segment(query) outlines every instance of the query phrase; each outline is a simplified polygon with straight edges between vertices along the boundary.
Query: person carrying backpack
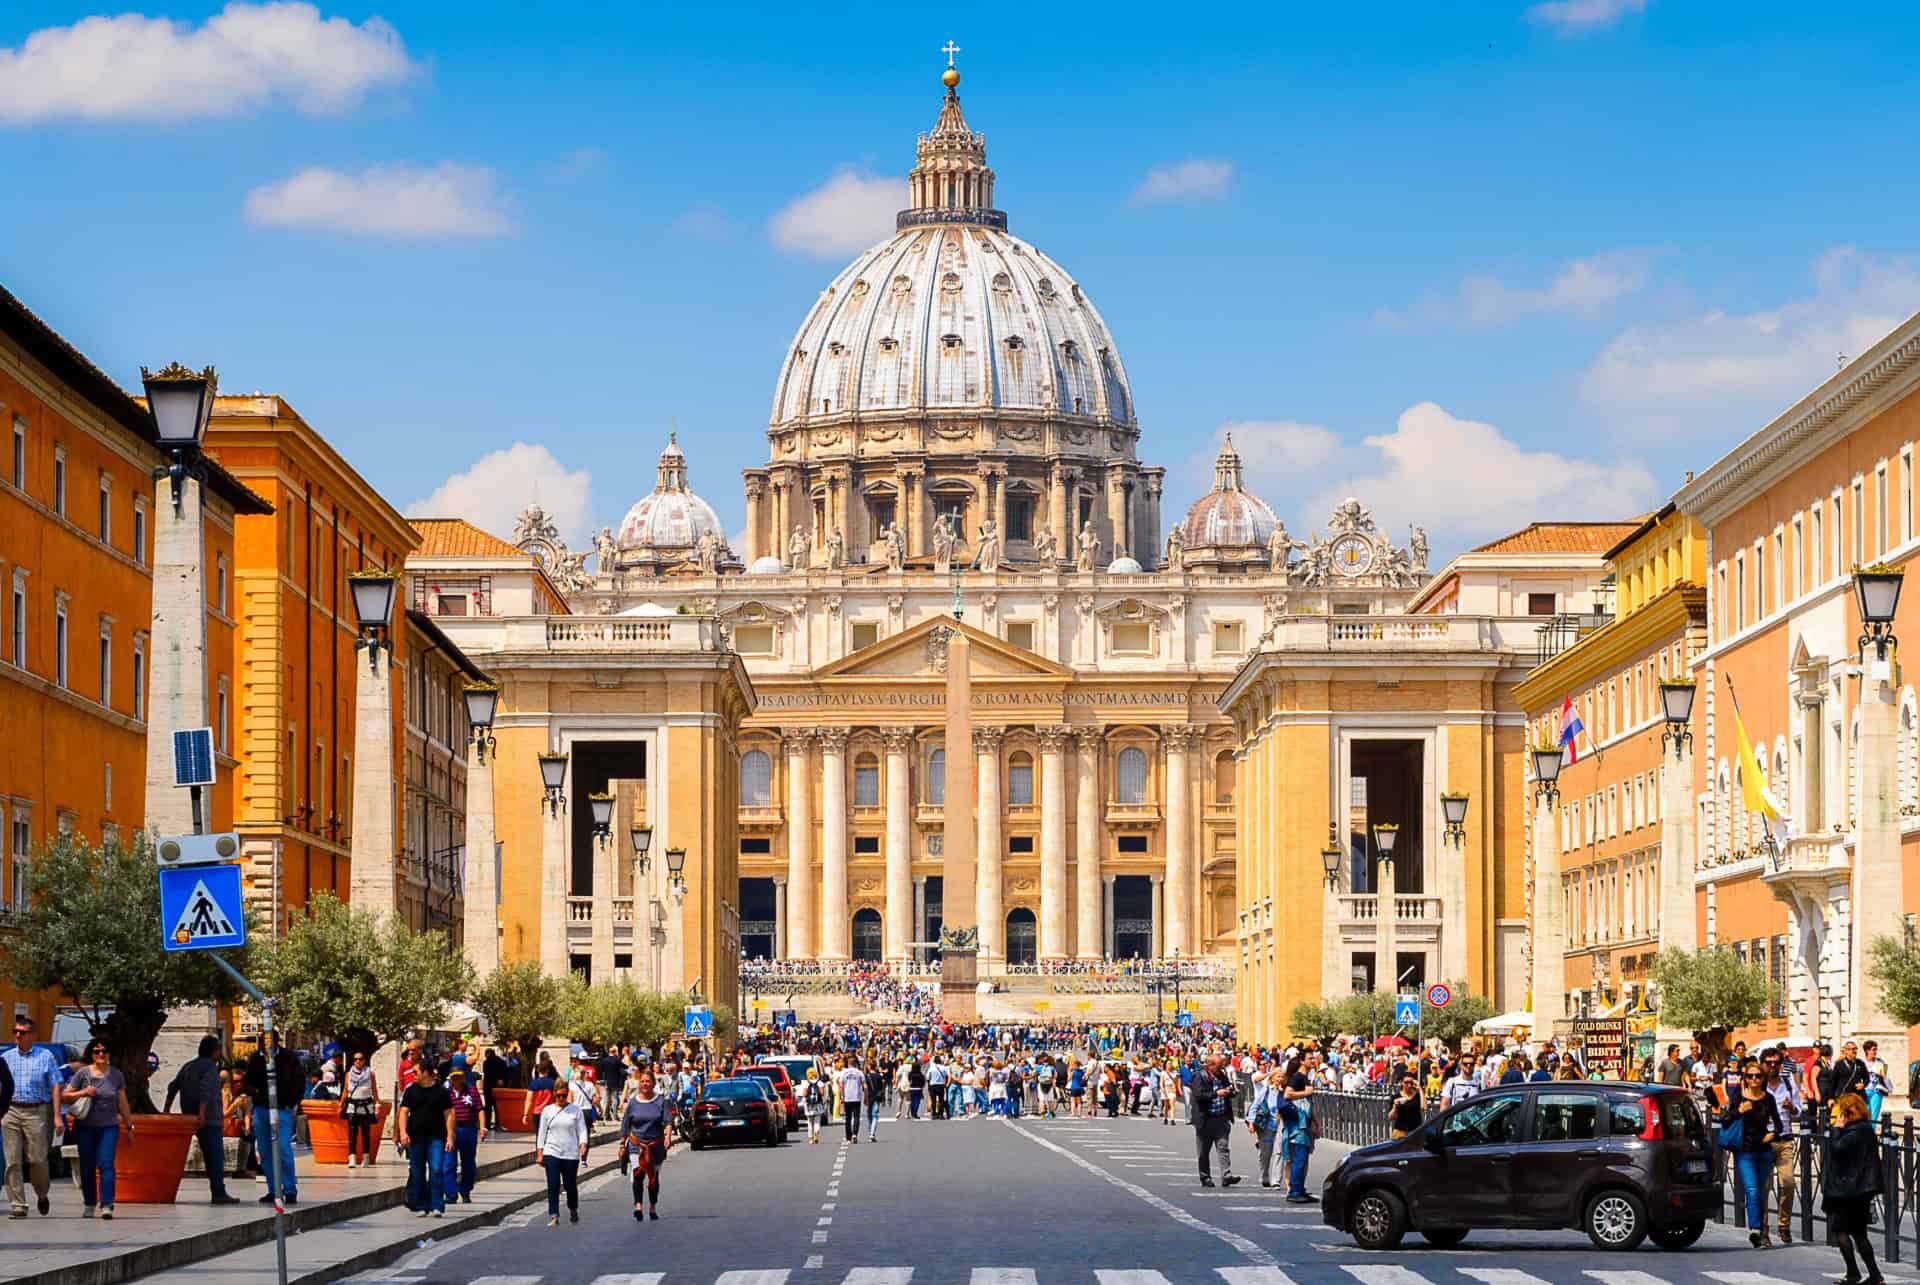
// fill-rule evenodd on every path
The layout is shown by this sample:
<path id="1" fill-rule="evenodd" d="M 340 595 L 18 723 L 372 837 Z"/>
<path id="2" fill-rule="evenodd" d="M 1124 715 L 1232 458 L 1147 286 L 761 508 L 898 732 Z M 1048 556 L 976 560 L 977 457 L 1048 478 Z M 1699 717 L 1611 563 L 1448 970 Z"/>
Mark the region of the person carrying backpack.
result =
<path id="1" fill-rule="evenodd" d="M 809 1144 L 817 1144 L 820 1140 L 821 1133 L 829 1108 L 829 1097 L 825 1084 L 821 1081 L 817 1067 L 808 1067 L 806 1082 L 802 1085 L 801 1102 L 809 1134 Z"/>

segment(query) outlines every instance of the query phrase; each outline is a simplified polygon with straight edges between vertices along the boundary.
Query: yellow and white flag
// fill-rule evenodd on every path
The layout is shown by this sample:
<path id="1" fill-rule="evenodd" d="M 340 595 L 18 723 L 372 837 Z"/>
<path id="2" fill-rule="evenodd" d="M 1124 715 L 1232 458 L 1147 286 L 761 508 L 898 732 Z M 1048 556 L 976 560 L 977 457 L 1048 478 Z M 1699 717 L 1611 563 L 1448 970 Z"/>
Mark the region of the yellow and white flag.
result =
<path id="1" fill-rule="evenodd" d="M 1759 813 L 1766 817 L 1770 829 L 1778 828 L 1780 832 L 1776 837 L 1784 838 L 1785 820 L 1784 810 L 1770 792 L 1740 715 L 1737 697 L 1730 679 L 1727 684 L 1731 700 L 1737 745 L 1737 757 L 1744 807 L 1750 812 Z"/>

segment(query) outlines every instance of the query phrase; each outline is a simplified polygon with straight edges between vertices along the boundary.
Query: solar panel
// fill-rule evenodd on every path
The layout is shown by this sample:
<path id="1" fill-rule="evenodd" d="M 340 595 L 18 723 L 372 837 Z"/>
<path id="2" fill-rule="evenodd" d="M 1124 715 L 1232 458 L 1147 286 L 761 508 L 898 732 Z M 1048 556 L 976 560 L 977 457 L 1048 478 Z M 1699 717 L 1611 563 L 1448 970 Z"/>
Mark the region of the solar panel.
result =
<path id="1" fill-rule="evenodd" d="M 213 737 L 211 728 L 204 727 L 176 731 L 173 735 L 175 782 L 176 787 L 212 785 L 214 781 Z"/>

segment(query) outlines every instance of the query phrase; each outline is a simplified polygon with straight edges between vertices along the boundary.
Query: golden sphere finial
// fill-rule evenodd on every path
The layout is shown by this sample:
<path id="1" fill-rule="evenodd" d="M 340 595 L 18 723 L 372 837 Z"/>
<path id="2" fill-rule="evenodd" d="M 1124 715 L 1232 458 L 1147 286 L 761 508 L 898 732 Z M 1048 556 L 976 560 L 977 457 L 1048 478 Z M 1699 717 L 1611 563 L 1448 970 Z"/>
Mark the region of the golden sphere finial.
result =
<path id="1" fill-rule="evenodd" d="M 949 89 L 956 88 L 960 80 L 960 74 L 956 68 L 950 66 L 942 74 L 943 84 Z"/>

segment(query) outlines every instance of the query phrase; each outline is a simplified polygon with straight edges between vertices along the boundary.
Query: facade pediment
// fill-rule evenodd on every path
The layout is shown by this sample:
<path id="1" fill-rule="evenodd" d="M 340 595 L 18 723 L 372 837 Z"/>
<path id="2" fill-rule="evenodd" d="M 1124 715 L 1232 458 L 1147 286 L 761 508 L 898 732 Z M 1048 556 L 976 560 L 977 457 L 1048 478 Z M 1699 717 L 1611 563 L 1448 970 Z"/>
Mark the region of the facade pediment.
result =
<path id="1" fill-rule="evenodd" d="M 947 640 L 956 632 L 965 635 L 971 643 L 971 668 L 975 679 L 1033 679 L 1067 681 L 1073 677 L 1072 670 L 952 618 L 940 617 L 922 622 L 814 671 L 817 679 L 849 680 L 900 677 L 933 677 L 945 674 Z"/>

